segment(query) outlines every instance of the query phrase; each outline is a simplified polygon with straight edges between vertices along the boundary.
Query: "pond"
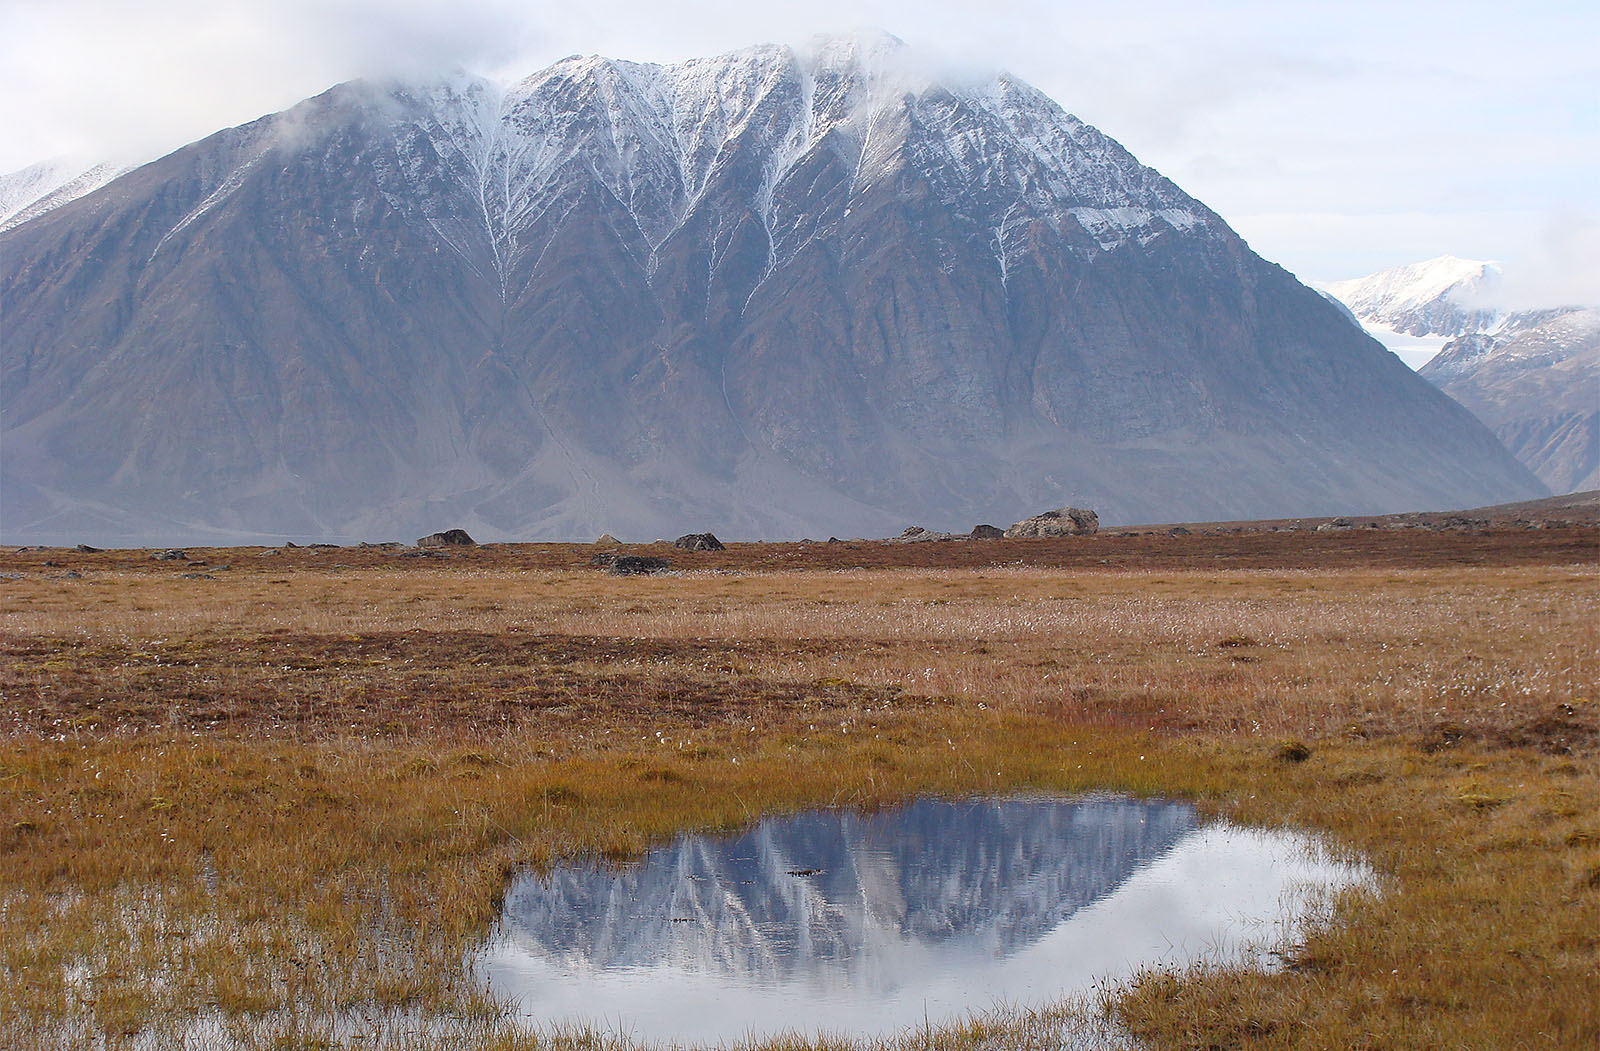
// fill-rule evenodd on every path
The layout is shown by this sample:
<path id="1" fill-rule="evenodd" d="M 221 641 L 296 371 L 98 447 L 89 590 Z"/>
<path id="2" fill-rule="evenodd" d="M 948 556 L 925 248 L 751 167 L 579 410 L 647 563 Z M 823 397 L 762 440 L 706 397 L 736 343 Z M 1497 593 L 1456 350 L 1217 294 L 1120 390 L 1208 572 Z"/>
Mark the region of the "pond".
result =
<path id="1" fill-rule="evenodd" d="M 1307 835 L 1201 822 L 1192 807 L 1178 802 L 1108 798 L 1009 798 L 921 801 L 870 813 L 830 810 L 766 819 L 740 834 L 687 834 L 622 870 L 575 863 L 516 880 L 508 891 L 498 931 L 478 962 L 481 976 L 534 1024 L 583 1025 L 653 1041 L 718 1041 L 779 1033 L 881 1035 L 1007 1005 L 1040 1005 L 1153 965 L 1180 965 L 1203 957 L 1269 964 L 1272 949 L 1294 941 L 1308 904 L 1327 891 L 1371 879 L 1363 868 L 1332 857 Z"/>

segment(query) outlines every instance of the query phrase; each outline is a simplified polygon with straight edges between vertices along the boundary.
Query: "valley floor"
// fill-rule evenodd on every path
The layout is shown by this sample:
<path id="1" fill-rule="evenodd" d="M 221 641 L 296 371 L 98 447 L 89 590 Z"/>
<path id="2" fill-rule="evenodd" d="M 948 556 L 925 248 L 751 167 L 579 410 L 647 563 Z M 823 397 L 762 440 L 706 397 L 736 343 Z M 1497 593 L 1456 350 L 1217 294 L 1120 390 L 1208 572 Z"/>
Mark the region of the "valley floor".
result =
<path id="1" fill-rule="evenodd" d="M 1440 520 L 1407 528 L 1134 530 L 1067 540 L 749 544 L 710 554 L 671 551 L 673 574 L 618 578 L 589 567 L 588 545 L 489 545 L 426 557 L 380 548 L 197 549 L 165 561 L 146 551 L 35 549 L 0 553 L 0 1022 L 18 1047 L 434 1047 L 623 1046 L 622 1039 L 522 1033 L 461 965 L 489 929 L 510 874 L 583 852 L 622 860 L 685 827 L 737 827 L 756 815 L 818 805 L 880 806 L 923 793 L 1104 790 L 1183 797 L 1240 821 L 1314 829 L 1375 866 L 1378 891 L 1346 894 L 1278 974 L 1215 968 L 1143 976 L 1093 1002 L 1014 1012 L 903 1038 L 902 1047 L 1065 1047 L 1088 1034 L 1147 1047 L 1593 1047 L 1600 1039 L 1593 975 L 1600 972 L 1600 530 L 1588 519 L 1539 528 Z"/>

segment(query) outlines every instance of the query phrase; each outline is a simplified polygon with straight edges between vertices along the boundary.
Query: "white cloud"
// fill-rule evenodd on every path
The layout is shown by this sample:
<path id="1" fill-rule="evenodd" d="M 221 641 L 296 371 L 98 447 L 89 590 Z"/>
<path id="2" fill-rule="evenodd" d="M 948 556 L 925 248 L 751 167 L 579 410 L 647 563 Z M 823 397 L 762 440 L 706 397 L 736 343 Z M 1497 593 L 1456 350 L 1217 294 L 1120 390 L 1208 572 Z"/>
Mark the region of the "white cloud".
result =
<path id="1" fill-rule="evenodd" d="M 1508 309 L 1535 309 L 1560 305 L 1600 306 L 1600 214 L 1575 207 L 1565 207 L 1550 212 L 1538 226 L 1529 244 L 1507 263 L 1503 280 L 1496 294 L 1497 304 Z"/>

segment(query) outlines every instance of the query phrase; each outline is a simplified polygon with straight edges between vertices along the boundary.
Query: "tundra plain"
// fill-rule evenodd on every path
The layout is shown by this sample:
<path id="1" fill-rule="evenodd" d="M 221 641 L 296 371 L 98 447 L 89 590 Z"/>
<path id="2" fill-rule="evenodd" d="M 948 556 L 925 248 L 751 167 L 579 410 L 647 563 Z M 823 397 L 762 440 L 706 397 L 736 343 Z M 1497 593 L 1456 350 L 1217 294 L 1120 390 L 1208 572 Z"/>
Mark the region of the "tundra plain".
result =
<path id="1" fill-rule="evenodd" d="M 1600 1038 L 1600 528 L 1583 521 L 1555 528 L 1144 531 L 1055 540 L 734 544 L 722 553 L 628 548 L 674 558 L 671 575 L 617 578 L 590 567 L 587 544 L 487 545 L 426 556 L 378 548 L 198 548 L 164 561 L 145 551 L 7 550 L 0 557 L 0 1028 L 15 1047 L 629 1048 L 636 1038 L 588 1032 L 529 1033 L 475 983 L 466 961 L 490 931 L 509 878 L 562 857 L 594 855 L 619 864 L 684 828 L 738 828 L 758 815 L 821 806 L 879 807 L 922 794 L 1109 791 L 1181 798 L 1242 823 L 1310 829 L 1374 866 L 1378 885 L 1326 902 L 1320 922 L 1273 973 L 1218 966 L 1140 975 L 1086 1000 L 1011 1010 L 906 1034 L 890 1047 L 1063 1048 L 1091 1040 L 1153 1048 L 1583 1048 Z"/>

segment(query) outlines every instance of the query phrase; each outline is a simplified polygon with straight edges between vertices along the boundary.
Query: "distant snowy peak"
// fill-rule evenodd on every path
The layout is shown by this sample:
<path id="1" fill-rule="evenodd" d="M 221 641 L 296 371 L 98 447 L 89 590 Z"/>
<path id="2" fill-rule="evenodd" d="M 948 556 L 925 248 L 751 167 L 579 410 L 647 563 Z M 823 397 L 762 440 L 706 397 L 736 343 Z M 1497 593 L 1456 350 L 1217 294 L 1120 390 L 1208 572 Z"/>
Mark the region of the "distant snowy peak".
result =
<path id="1" fill-rule="evenodd" d="M 53 158 L 7 174 L 0 174 L 0 232 L 92 192 L 132 168 L 128 165 L 106 164 L 89 164 L 65 158 Z"/>
<path id="2" fill-rule="evenodd" d="M 1323 284 L 1324 290 L 1344 303 L 1364 324 L 1382 326 L 1414 336 L 1456 336 L 1493 327 L 1501 315 L 1491 304 L 1502 273 L 1497 263 L 1444 256 L 1428 261 L 1386 269 L 1363 277 Z"/>

